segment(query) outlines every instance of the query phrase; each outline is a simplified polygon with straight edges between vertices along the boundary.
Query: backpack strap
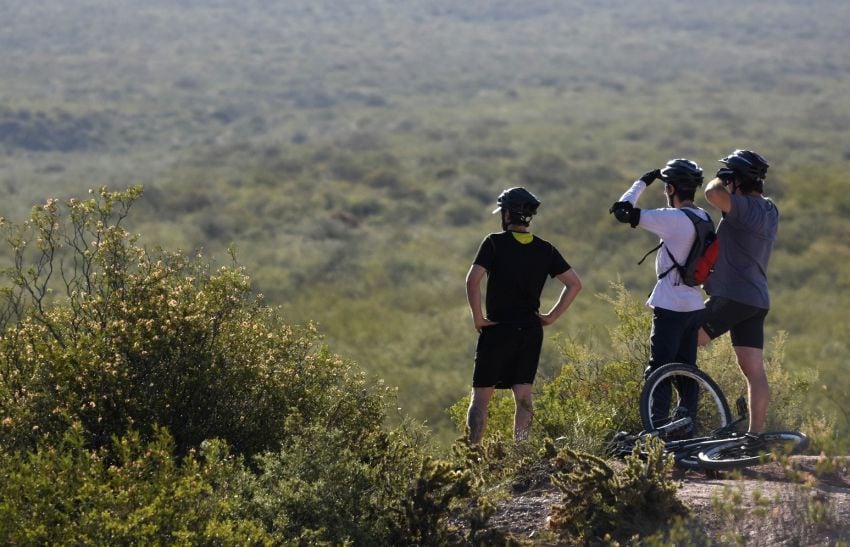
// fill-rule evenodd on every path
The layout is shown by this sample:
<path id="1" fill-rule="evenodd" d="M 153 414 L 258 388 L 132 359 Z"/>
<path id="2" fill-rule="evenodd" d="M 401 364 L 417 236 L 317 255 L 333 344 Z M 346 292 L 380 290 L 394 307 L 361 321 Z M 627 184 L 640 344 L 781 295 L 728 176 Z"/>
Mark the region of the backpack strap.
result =
<path id="1" fill-rule="evenodd" d="M 696 222 L 708 222 L 714 227 L 710 215 L 708 219 L 704 219 L 688 208 L 680 208 L 679 210 L 692 222 L 695 232 L 695 237 L 698 237 L 698 232 L 696 226 Z M 657 279 L 662 279 L 668 275 L 672 270 L 677 269 L 682 277 L 684 278 L 684 266 L 679 264 L 668 247 L 664 247 L 673 264 L 669 269 L 659 275 Z M 655 252 L 663 246 L 663 241 L 655 247 L 648 251 L 637 264 L 640 265 L 644 262 L 649 255 Z"/>
<path id="2" fill-rule="evenodd" d="M 684 266 L 680 265 L 676 260 L 669 249 L 670 248 L 664 247 L 673 264 L 670 268 L 658 276 L 659 280 L 664 278 L 672 271 L 675 269 L 680 273 L 680 277 L 684 277 Z"/>
<path id="3" fill-rule="evenodd" d="M 668 275 L 673 269 L 678 269 L 681 275 L 682 266 L 678 264 L 669 249 L 670 248 L 664 247 L 668 255 L 671 259 L 673 261 L 673 265 L 669 269 L 658 275 L 658 280 L 662 279 Z M 664 243 L 660 243 L 658 245 L 646 253 L 643 257 L 638 263 L 638 265 L 641 265 L 649 255 L 658 250 Z"/>
<path id="4" fill-rule="evenodd" d="M 662 243 L 659 243 L 658 245 L 647 252 L 640 260 L 637 264 L 640 265 L 645 261 L 647 257 L 658 250 L 662 245 Z"/>
<path id="5" fill-rule="evenodd" d="M 695 230 L 697 222 L 706 222 L 711 224 L 712 228 L 714 228 L 714 224 L 710 216 L 706 219 L 704 219 L 695 213 L 691 208 L 682 208 L 678 209 L 681 211 L 690 219 L 695 226 Z"/>
<path id="6" fill-rule="evenodd" d="M 675 269 L 679 273 L 681 278 L 684 279 L 685 275 L 685 267 L 677 261 L 668 247 L 665 247 L 667 254 L 672 261 L 673 265 L 664 272 L 658 275 L 658 280 L 662 279 Z M 694 228 L 695 244 L 699 235 L 696 227 L 698 222 L 711 222 L 710 216 L 708 220 L 704 219 L 688 208 L 682 208 L 678 209 L 692 222 Z"/>

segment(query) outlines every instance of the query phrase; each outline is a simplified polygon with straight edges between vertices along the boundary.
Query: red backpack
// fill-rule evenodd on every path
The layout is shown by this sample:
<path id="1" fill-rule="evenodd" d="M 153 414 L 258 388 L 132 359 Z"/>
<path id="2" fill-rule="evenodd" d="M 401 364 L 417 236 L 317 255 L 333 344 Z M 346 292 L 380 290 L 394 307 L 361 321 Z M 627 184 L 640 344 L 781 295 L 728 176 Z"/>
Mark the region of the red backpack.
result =
<path id="1" fill-rule="evenodd" d="M 719 253 L 719 240 L 716 236 L 715 227 L 711 217 L 704 219 L 690 210 L 680 209 L 693 223 L 696 233 L 696 237 L 684 264 L 679 264 L 667 248 L 666 250 L 674 265 L 659 275 L 657 279 L 662 279 L 674 269 L 678 271 L 683 283 L 689 286 L 700 286 L 709 278 Z M 643 262 L 647 256 L 661 247 L 660 243 L 656 248 L 648 252 L 639 263 Z"/>
<path id="2" fill-rule="evenodd" d="M 703 285 L 708 279 L 713 270 L 719 254 L 719 239 L 715 236 L 705 249 L 700 257 L 696 261 L 693 273 L 693 279 L 697 285 Z"/>

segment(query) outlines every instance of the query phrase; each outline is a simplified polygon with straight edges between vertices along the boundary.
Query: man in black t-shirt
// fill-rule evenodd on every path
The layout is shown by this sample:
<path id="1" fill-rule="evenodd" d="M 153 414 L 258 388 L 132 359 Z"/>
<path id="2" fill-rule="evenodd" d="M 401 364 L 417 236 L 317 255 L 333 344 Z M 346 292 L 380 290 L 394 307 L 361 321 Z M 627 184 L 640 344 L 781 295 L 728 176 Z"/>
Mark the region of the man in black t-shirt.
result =
<path id="1" fill-rule="evenodd" d="M 532 234 L 528 229 L 532 217 L 537 211 L 540 201 L 523 187 L 506 189 L 497 199 L 498 207 L 492 212 L 501 214 L 503 232 L 490 234 L 483 240 L 466 278 L 466 291 L 475 329 L 480 332 L 475 355 L 471 401 L 467 416 L 470 441 L 477 444 L 481 441 L 486 427 L 488 406 L 495 389 L 512 389 L 516 407 L 514 430 L 516 440 L 527 439 L 532 419 L 532 386 L 537 370 L 543 337 L 543 327 L 554 323 L 570 306 L 581 288 L 580 278 L 552 244 Z M 539 314 L 540 296 L 548 276 L 556 278 L 565 285 L 558 300 L 548 313 Z M 487 278 L 486 295 L 486 315 L 482 312 L 480 284 L 486 274 Z"/>

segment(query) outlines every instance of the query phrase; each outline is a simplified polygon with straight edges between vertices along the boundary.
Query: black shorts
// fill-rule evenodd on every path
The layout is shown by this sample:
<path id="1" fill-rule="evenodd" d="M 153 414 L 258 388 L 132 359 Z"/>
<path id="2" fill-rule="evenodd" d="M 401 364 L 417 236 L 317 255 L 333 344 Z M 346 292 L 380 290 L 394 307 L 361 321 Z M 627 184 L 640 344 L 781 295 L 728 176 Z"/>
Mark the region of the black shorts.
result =
<path id="1" fill-rule="evenodd" d="M 506 389 L 518 384 L 532 384 L 536 375 L 543 341 L 543 329 L 541 324 L 536 321 L 531 323 L 517 324 L 502 323 L 482 329 L 477 342 L 473 380 L 473 387 L 495 387 L 499 389 Z"/>
<path id="2" fill-rule="evenodd" d="M 764 349 L 764 322 L 769 310 L 733 301 L 723 297 L 711 297 L 706 302 L 706 306 L 701 326 L 712 339 L 716 338 L 729 331 L 731 336 L 732 346 Z"/>

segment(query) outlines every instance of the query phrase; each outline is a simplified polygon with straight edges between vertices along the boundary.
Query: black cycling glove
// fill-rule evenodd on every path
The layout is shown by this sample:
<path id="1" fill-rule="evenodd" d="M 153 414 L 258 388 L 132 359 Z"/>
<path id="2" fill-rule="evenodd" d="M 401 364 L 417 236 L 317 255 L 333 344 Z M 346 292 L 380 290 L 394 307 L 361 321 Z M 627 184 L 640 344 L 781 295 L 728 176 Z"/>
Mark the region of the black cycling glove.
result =
<path id="1" fill-rule="evenodd" d="M 725 168 L 720 168 L 717 172 L 715 176 L 723 182 L 724 186 L 729 184 L 734 177 L 734 172 L 731 168 L 723 167 Z"/>
<path id="2" fill-rule="evenodd" d="M 648 187 L 654 180 L 661 178 L 661 169 L 654 169 L 642 175 L 639 179 L 645 183 Z"/>
<path id="3" fill-rule="evenodd" d="M 638 225 L 640 217 L 640 209 L 633 206 L 631 202 L 625 201 L 617 201 L 609 208 L 609 213 L 614 215 L 617 220 L 621 222 L 630 224 L 633 228 Z"/>

